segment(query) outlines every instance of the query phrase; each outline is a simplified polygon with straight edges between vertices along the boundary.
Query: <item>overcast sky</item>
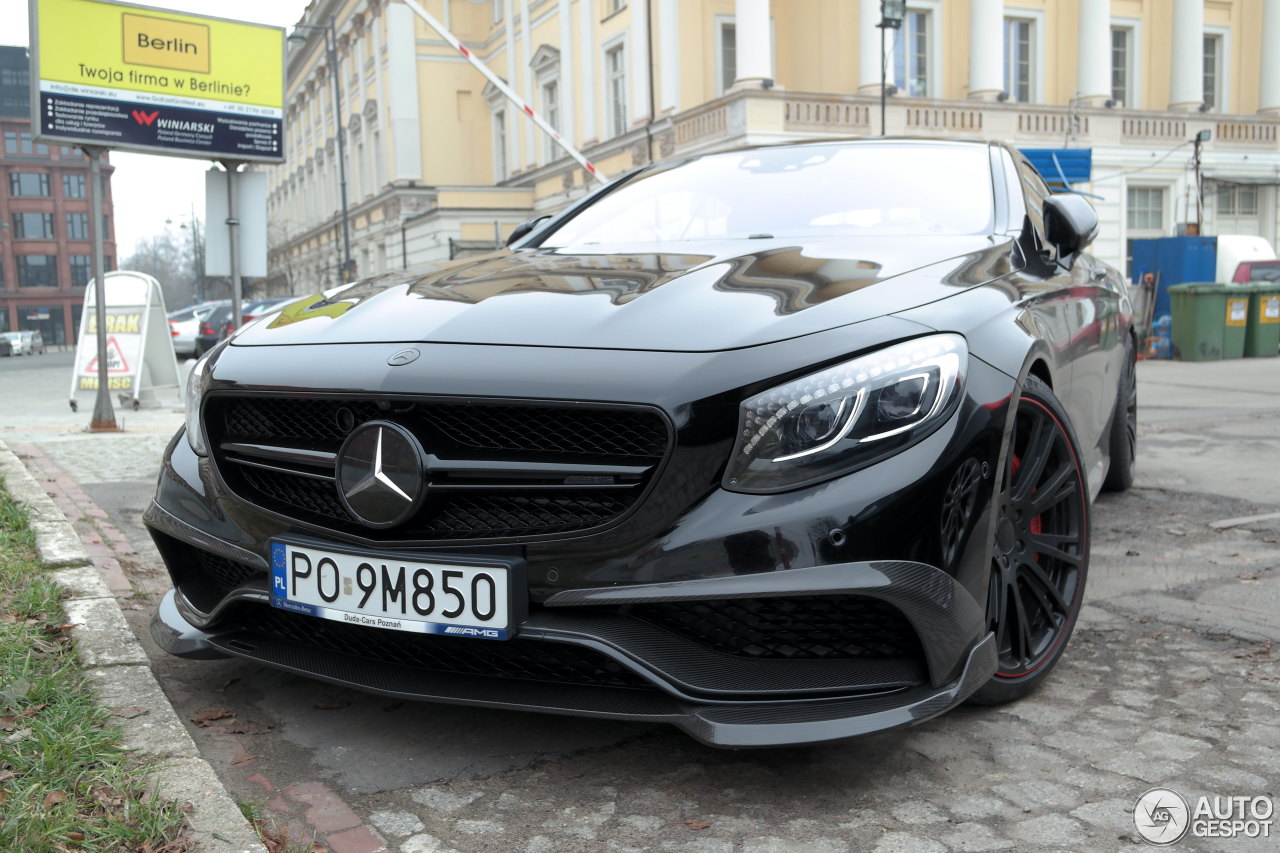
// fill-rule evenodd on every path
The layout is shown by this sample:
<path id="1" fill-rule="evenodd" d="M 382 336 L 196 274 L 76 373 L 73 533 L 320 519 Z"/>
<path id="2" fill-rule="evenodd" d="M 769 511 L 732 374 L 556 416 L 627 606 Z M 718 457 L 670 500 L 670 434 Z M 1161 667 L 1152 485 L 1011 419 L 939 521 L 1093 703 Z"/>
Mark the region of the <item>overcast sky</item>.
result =
<path id="1" fill-rule="evenodd" d="M 195 211 L 198 218 L 204 219 L 204 174 L 213 164 L 209 161 L 165 156 L 112 152 L 109 158 L 115 167 L 112 183 L 118 252 L 120 259 L 129 256 L 138 240 L 165 231 L 167 220 L 172 220 L 171 228 L 176 228 Z M 307 0 L 169 0 L 169 2 L 138 4 L 289 28 L 298 21 L 308 4 Z M 0 0 L 0 44 L 27 45 L 29 41 L 28 0 Z"/>

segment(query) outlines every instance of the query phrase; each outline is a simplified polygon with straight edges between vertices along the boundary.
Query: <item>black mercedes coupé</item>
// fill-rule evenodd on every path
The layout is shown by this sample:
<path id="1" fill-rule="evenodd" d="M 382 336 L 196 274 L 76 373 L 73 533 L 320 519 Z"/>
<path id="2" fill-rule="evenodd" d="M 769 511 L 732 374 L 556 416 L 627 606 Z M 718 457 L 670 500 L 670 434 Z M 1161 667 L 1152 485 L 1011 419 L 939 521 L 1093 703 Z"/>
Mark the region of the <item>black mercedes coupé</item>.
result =
<path id="1" fill-rule="evenodd" d="M 707 744 L 736 747 L 820 742 L 921 722 L 965 701 L 999 704 L 1032 692 L 1061 658 L 1081 608 L 1089 564 L 1091 503 L 1100 489 L 1126 489 L 1134 475 L 1136 400 L 1132 308 L 1123 276 L 1085 251 L 1097 232 L 1097 215 L 1080 195 L 1052 193 L 1022 154 L 999 143 L 884 139 L 779 145 L 707 154 L 638 168 L 556 215 L 520 226 L 505 251 L 366 279 L 299 300 L 252 323 L 198 361 L 188 383 L 186 427 L 170 443 L 146 520 L 175 586 L 156 611 L 151 633 L 167 652 L 196 658 L 229 655 L 381 694 L 424 700 L 672 724 Z"/>

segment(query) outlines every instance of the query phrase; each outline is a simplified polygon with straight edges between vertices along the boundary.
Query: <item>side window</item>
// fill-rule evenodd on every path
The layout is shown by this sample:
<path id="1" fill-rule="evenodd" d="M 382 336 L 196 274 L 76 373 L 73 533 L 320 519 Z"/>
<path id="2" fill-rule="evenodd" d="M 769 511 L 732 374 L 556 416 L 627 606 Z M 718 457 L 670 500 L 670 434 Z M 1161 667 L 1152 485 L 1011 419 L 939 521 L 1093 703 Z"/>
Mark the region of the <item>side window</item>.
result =
<path id="1" fill-rule="evenodd" d="M 1024 158 L 1018 158 L 1017 169 L 1026 207 L 1026 215 L 1032 224 L 1038 247 L 1042 250 L 1047 249 L 1043 217 L 1043 202 L 1050 196 L 1050 191 L 1032 165 Z"/>
<path id="2" fill-rule="evenodd" d="M 1016 229 L 1021 229 L 1026 215 L 1026 207 L 1019 174 L 1008 151 L 1000 148 L 1000 156 L 1003 166 L 1009 206 L 1008 222 Z"/>

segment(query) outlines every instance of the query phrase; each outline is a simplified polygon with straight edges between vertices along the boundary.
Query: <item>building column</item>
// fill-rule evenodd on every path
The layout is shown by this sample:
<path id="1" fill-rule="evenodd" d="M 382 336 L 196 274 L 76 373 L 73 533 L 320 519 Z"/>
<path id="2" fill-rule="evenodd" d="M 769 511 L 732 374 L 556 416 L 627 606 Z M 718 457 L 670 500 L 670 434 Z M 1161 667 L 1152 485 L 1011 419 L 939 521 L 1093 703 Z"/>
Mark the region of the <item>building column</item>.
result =
<path id="1" fill-rule="evenodd" d="M 657 52 L 660 64 L 660 97 L 658 106 L 661 113 L 678 112 L 680 107 L 680 87 L 679 22 L 680 6 L 676 0 L 658 0 L 658 17 L 659 39 Z"/>
<path id="2" fill-rule="evenodd" d="M 651 109 L 652 101 L 650 87 L 653 77 L 650 61 L 652 55 L 650 25 L 650 5 L 648 0 L 633 0 L 629 3 L 631 15 L 630 26 L 631 31 L 630 62 L 629 72 L 631 87 L 628 97 L 630 112 L 628 119 L 628 126 L 639 122 L 652 120 Z"/>
<path id="3" fill-rule="evenodd" d="M 879 74 L 881 70 L 881 55 L 884 58 L 884 82 L 893 83 L 893 38 L 898 34 L 894 29 L 881 29 L 881 0 L 858 0 L 858 95 L 879 95 Z M 881 41 L 884 45 L 884 53 L 881 54 Z"/>
<path id="4" fill-rule="evenodd" d="M 763 88 L 763 80 L 771 78 L 773 64 L 770 25 L 770 0 L 735 0 L 736 71 L 735 88 Z"/>
<path id="5" fill-rule="evenodd" d="M 504 126 L 506 138 L 507 178 L 524 169 L 524 124 L 519 120 L 518 111 L 505 95 L 500 95 L 500 102 L 504 111 Z M 496 0 L 504 3 L 503 12 L 504 41 L 507 64 L 507 73 L 505 81 L 513 90 L 519 91 L 517 55 L 518 50 L 515 28 L 515 8 L 513 0 Z"/>
<path id="6" fill-rule="evenodd" d="M 392 151 L 390 180 L 421 180 L 423 173 L 423 159 L 418 89 L 418 73 L 416 51 L 415 17 L 412 11 L 401 3 L 390 3 L 386 8 L 388 41 L 387 46 L 388 77 L 393 83 L 387 103 Z M 331 151 L 327 160 L 333 181 L 331 198 L 336 199 L 337 164 Z M 326 217 L 332 211 L 332 207 L 325 210 Z"/>
<path id="7" fill-rule="evenodd" d="M 593 4 L 579 0 L 579 26 L 577 36 L 571 48 L 575 46 L 580 50 L 581 69 L 580 76 L 582 91 L 582 123 L 581 138 L 575 143 L 575 147 L 584 147 L 588 143 L 594 143 L 600 139 L 595 80 L 596 51 L 599 49 L 594 30 Z M 573 85 L 573 81 L 566 80 L 564 85 L 569 86 Z"/>
<path id="8" fill-rule="evenodd" d="M 522 70 L 523 86 L 522 97 L 527 104 L 534 106 L 540 103 L 539 95 L 536 91 L 531 64 L 533 53 L 531 38 L 530 0 L 520 0 L 520 24 L 521 28 L 519 64 Z M 543 137 L 543 131 L 531 122 L 526 122 L 522 115 L 516 118 L 527 130 L 523 137 L 524 143 L 521 149 L 519 171 L 536 167 L 538 147 Z M 513 76 L 510 85 L 518 90 Z M 514 45 L 511 49 L 514 56 Z"/>
<path id="9" fill-rule="evenodd" d="M 560 55 L 560 132 L 563 138 L 576 148 L 577 140 L 577 117 L 576 113 L 578 106 L 575 88 L 573 84 L 575 77 L 575 62 L 570 0 L 558 0 Z M 556 157 L 562 156 L 562 152 L 557 150 Z"/>
<path id="10" fill-rule="evenodd" d="M 1085 106 L 1101 106 L 1111 98 L 1110 59 L 1111 38 L 1110 17 L 1110 0 L 1080 0 L 1078 37 L 1077 102 Z"/>
<path id="11" fill-rule="evenodd" d="M 970 0 L 970 42 L 968 98 L 975 100 L 995 100 L 1004 89 L 1003 74 L 1003 0 Z"/>
<path id="12" fill-rule="evenodd" d="M 1280 51 L 1276 50 L 1280 42 L 1280 0 L 1266 0 L 1263 9 L 1261 75 L 1259 96 L 1259 113 L 1272 116 L 1280 116 Z"/>
<path id="13" fill-rule="evenodd" d="M 1172 41 L 1169 109 L 1173 111 L 1193 111 L 1199 108 L 1204 101 L 1203 82 L 1203 36 L 1204 0 L 1173 0 L 1173 36 Z"/>
<path id="14" fill-rule="evenodd" d="M 858 94 L 878 95 L 881 83 L 881 41 L 884 31 L 878 27 L 881 19 L 880 0 L 859 0 L 859 59 Z"/>

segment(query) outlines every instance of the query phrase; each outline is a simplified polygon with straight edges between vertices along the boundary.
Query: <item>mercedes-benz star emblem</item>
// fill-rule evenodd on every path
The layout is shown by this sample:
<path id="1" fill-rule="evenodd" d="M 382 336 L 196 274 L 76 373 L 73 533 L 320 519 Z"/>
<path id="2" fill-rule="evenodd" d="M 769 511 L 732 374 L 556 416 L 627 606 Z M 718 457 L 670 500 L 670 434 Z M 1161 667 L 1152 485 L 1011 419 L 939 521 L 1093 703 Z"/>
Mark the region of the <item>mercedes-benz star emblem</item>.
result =
<path id="1" fill-rule="evenodd" d="M 348 437 L 338 455 L 337 474 L 339 497 L 352 516 L 368 527 L 385 528 L 399 524 L 411 517 L 419 508 L 426 491 L 424 479 L 424 452 L 416 437 L 402 426 L 386 421 L 370 421 L 356 428 Z"/>
<path id="2" fill-rule="evenodd" d="M 415 348 L 407 348 L 397 352 L 388 358 L 387 364 L 391 366 L 402 366 L 410 363 L 416 360 L 420 355 L 420 351 Z"/>

